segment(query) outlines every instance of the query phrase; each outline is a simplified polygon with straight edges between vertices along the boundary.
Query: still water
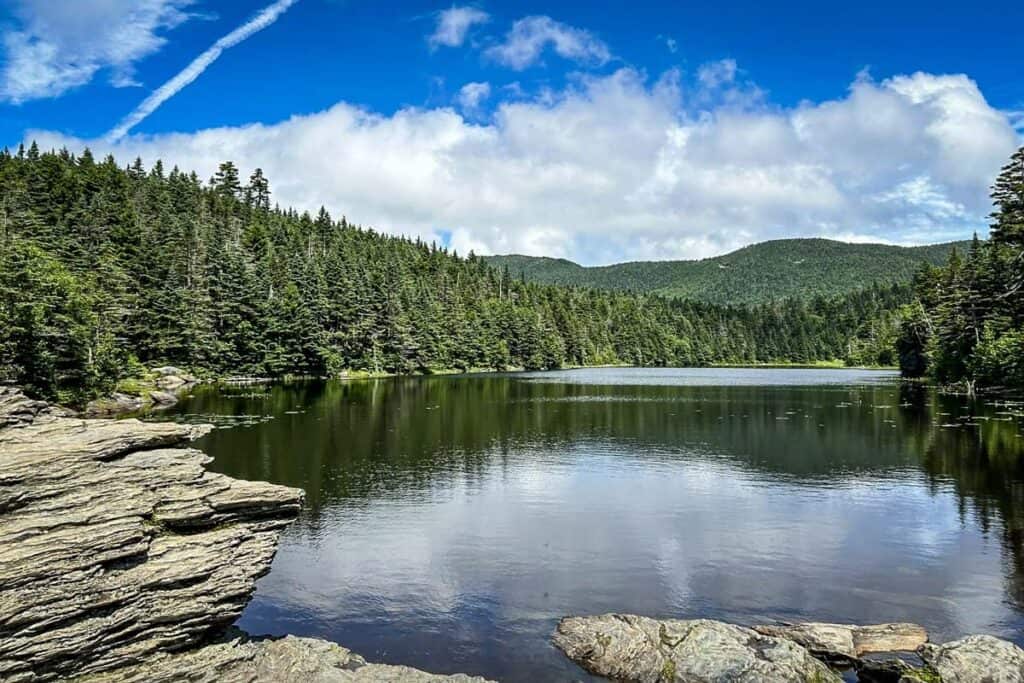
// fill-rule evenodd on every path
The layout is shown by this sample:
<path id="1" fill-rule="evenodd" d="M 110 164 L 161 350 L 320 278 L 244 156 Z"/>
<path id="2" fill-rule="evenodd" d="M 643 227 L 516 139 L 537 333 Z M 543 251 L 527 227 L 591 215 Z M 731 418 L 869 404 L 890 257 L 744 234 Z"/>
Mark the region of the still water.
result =
<path id="1" fill-rule="evenodd" d="M 912 621 L 925 625 L 937 641 L 983 631 L 1024 642 L 1024 406 L 975 402 L 900 383 L 892 373 L 848 370 L 592 369 L 543 373 L 412 378 L 200 390 L 175 409 L 174 419 L 213 421 L 220 427 L 197 444 L 215 458 L 211 468 L 234 476 L 302 487 L 308 495 L 303 517 L 284 533 L 280 552 L 238 625 L 251 633 L 312 635 L 339 642 L 368 658 L 443 672 L 468 672 L 508 681 L 586 680 L 586 676 L 549 644 L 560 616 L 621 611 L 660 617 L 711 617 L 745 624 L 779 619 L 851 622 Z"/>

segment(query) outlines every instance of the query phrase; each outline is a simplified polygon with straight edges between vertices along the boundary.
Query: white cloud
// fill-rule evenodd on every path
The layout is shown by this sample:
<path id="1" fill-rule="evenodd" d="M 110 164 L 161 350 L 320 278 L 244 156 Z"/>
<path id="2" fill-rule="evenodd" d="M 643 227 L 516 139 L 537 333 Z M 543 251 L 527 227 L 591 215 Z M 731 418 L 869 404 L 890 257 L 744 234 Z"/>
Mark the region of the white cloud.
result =
<path id="1" fill-rule="evenodd" d="M 558 56 L 583 63 L 602 65 L 611 59 L 611 54 L 606 44 L 588 31 L 563 24 L 545 16 L 531 16 L 516 21 L 506 36 L 505 41 L 486 50 L 485 55 L 497 62 L 517 70 L 522 70 L 538 62 L 545 49 L 552 47 Z"/>
<path id="2" fill-rule="evenodd" d="M 441 46 L 458 47 L 463 44 L 471 27 L 476 24 L 485 23 L 489 20 L 489 14 L 477 8 L 468 6 L 459 7 L 453 5 L 450 9 L 439 12 L 437 16 L 437 23 L 434 31 L 428 38 L 428 43 L 433 50 Z"/>
<path id="3" fill-rule="evenodd" d="M 916 244 L 985 232 L 989 210 L 988 185 L 1021 141 L 1004 114 L 989 106 L 974 82 L 966 76 L 917 74 L 877 82 L 858 77 L 843 98 L 786 109 L 766 103 L 732 107 L 732 93 L 743 84 L 720 85 L 711 94 L 698 78 L 688 81 L 672 70 L 652 82 L 636 71 L 624 68 L 608 76 L 583 76 L 567 89 L 511 100 L 504 93 L 487 125 L 473 123 L 451 108 L 405 109 L 385 117 L 346 103 L 275 124 L 212 129 L 189 134 L 130 136 L 115 144 L 88 140 L 96 153 L 112 152 L 122 161 L 160 158 L 208 177 L 222 160 L 233 159 L 244 169 L 263 167 L 281 204 L 315 210 L 323 203 L 334 213 L 389 232 L 432 237 L 450 231 L 455 248 L 483 253 L 521 252 L 569 257 L 586 263 L 711 256 L 755 241 L 794 236 L 847 237 Z M 87 142 L 36 131 L 41 145 L 76 149 Z"/>
<path id="4" fill-rule="evenodd" d="M 188 66 L 150 94 L 140 105 L 117 124 L 107 135 L 108 139 L 116 141 L 155 111 L 158 107 L 200 76 L 224 51 L 240 43 L 256 33 L 270 26 L 298 0 L 277 0 L 247 21 L 219 39 L 209 48 L 192 61 Z"/>
<path id="5" fill-rule="evenodd" d="M 1004 112 L 1013 127 L 1024 134 L 1024 111 L 1014 110 Z"/>
<path id="6" fill-rule="evenodd" d="M 696 79 L 699 86 L 693 103 L 702 106 L 717 107 L 723 109 L 753 109 L 765 107 L 766 93 L 754 83 L 741 77 L 741 71 L 734 59 L 729 58 L 706 63 L 697 68 Z"/>
<path id="7" fill-rule="evenodd" d="M 466 84 L 459 90 L 458 101 L 463 111 L 472 114 L 477 113 L 482 102 L 491 96 L 491 87 L 489 83 L 485 82 L 471 82 Z"/>
<path id="8" fill-rule="evenodd" d="M 709 88 L 716 88 L 724 85 L 733 83 L 735 81 L 737 72 L 737 62 L 733 59 L 725 59 L 705 64 L 699 67 L 698 72 L 698 79 L 700 83 Z"/>
<path id="9" fill-rule="evenodd" d="M 2 40 L 5 58 L 0 78 L 0 99 L 13 103 L 58 96 L 69 90 L 89 82 L 102 70 L 108 71 L 111 84 L 118 86 L 137 85 L 134 78 L 134 63 L 160 50 L 167 41 L 162 34 L 186 21 L 191 16 L 184 11 L 195 0 L 140 0 L 130 3 L 107 0 L 75 0 L 73 6 L 52 0 L 15 0 L 12 12 L 20 24 L 19 29 L 5 32 Z"/>

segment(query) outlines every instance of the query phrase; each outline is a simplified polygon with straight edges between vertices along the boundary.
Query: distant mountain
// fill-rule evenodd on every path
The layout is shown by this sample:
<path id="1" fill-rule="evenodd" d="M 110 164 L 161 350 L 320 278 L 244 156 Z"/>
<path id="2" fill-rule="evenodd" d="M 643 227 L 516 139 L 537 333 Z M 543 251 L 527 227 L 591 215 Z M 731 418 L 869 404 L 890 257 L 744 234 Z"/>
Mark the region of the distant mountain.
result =
<path id="1" fill-rule="evenodd" d="M 878 244 L 854 244 L 818 238 L 774 240 L 749 246 L 725 255 L 701 260 L 632 262 L 596 267 L 585 267 L 564 259 L 511 255 L 484 257 L 494 266 L 507 267 L 512 275 L 538 282 L 646 292 L 723 304 L 756 303 L 787 298 L 806 298 L 818 295 L 838 295 L 862 289 L 875 283 L 884 284 L 909 281 L 922 262 L 938 265 L 945 262 L 952 248 L 967 249 L 969 242 L 955 242 L 915 247 L 903 247 Z"/>

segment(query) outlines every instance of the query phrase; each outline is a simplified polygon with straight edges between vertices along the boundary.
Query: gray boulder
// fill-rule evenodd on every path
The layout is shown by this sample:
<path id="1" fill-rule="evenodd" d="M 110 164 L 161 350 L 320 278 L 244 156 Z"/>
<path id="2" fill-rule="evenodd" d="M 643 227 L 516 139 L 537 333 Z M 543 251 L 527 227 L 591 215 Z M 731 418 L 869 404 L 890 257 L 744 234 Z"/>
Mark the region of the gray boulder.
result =
<path id="1" fill-rule="evenodd" d="M 115 392 L 108 397 L 91 401 L 86 407 L 84 415 L 94 417 L 107 416 L 134 412 L 140 410 L 146 405 L 146 401 L 141 397 Z"/>
<path id="2" fill-rule="evenodd" d="M 766 680 L 784 683 L 839 683 L 842 679 L 803 647 L 789 640 L 761 634 L 751 629 L 711 620 L 658 620 L 632 615 L 608 614 L 588 617 L 569 617 L 560 621 L 553 643 L 573 660 L 592 673 L 616 680 L 643 683 L 718 683 L 725 680 L 734 683 L 759 683 Z"/>
<path id="3" fill-rule="evenodd" d="M 925 644 L 918 651 L 922 659 L 941 676 L 942 683 L 1024 683 L 1024 650 L 1010 642 L 987 635 L 974 635 L 943 644 Z"/>
<path id="4" fill-rule="evenodd" d="M 160 367 L 152 368 L 151 372 L 161 377 L 174 376 L 182 376 L 187 374 L 185 371 L 174 366 L 162 366 Z"/>
<path id="5" fill-rule="evenodd" d="M 149 395 L 153 403 L 158 406 L 167 407 L 174 405 L 178 402 L 177 396 L 173 393 L 165 391 L 152 391 Z"/>
<path id="6" fill-rule="evenodd" d="M 177 375 L 169 375 L 157 379 L 155 383 L 158 388 L 170 391 L 175 391 L 194 383 L 194 381 L 189 378 L 187 379 Z"/>

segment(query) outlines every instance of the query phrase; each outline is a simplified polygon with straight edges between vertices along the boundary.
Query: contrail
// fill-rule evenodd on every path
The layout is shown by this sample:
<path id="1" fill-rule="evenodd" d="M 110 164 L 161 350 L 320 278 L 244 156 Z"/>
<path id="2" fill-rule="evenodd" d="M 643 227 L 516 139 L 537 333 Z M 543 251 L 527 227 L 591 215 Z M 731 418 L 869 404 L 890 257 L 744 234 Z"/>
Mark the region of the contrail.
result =
<path id="1" fill-rule="evenodd" d="M 258 32 L 270 26 L 298 0 L 277 0 L 245 23 L 219 39 L 209 48 L 192 61 L 187 67 L 150 94 L 138 107 L 125 117 L 105 135 L 108 141 L 115 142 L 123 137 L 134 127 L 155 111 L 160 106 L 203 73 L 225 50 L 238 44 Z"/>

